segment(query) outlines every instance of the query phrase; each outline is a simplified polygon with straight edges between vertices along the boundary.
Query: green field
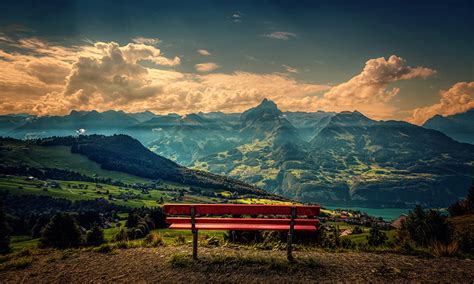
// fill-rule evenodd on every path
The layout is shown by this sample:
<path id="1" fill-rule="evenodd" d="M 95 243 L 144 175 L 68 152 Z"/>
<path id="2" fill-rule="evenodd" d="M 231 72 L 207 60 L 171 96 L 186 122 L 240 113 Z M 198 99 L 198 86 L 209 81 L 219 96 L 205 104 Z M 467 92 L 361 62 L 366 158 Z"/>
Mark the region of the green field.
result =
<path id="1" fill-rule="evenodd" d="M 8 190 L 10 194 L 19 195 L 41 195 L 67 199 L 72 201 L 81 200 L 93 200 L 99 198 L 107 199 L 111 196 L 116 200 L 108 200 L 113 204 L 131 207 L 155 207 L 159 205 L 155 202 L 162 197 L 165 201 L 170 200 L 174 192 L 172 187 L 168 190 L 164 191 L 154 190 L 150 190 L 148 194 L 142 194 L 140 190 L 126 188 L 105 184 L 88 182 L 68 181 L 53 181 L 59 184 L 60 188 L 51 188 L 50 184 L 53 180 L 43 181 L 31 181 L 27 180 L 23 177 L 18 177 L 9 176 L 0 178 L 0 190 Z M 134 198 L 126 201 L 119 199 L 119 194 L 133 194 Z"/>
<path id="2" fill-rule="evenodd" d="M 143 183 L 150 180 L 143 178 L 116 171 L 103 170 L 98 163 L 90 160 L 86 157 L 79 154 L 71 153 L 70 147 L 62 146 L 50 146 L 46 147 L 42 146 L 27 144 L 29 145 L 20 144 L 16 142 L 3 143 L 5 144 L 0 149 L 1 164 L 9 166 L 21 166 L 26 165 L 37 168 L 56 168 L 68 170 L 80 173 L 88 176 L 104 178 L 108 178 L 121 181 L 127 183 Z"/>

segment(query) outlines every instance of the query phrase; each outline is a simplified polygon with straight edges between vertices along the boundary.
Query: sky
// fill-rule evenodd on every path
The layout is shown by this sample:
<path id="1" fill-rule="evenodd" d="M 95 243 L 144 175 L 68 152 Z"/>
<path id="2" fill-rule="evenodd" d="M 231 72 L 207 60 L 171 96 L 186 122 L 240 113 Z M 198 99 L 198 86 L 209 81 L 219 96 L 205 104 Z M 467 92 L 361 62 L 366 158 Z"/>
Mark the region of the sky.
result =
<path id="1" fill-rule="evenodd" d="M 256 105 L 264 98 L 274 100 L 283 111 L 359 111 L 372 118 L 385 120 L 394 119 L 420 124 L 436 114 L 450 115 L 466 111 L 474 107 L 474 1 L 263 1 L 113 1 L 44 1 L 10 1 L 1 3 L 0 18 L 0 114 L 25 113 L 40 115 L 64 115 L 73 110 L 123 110 L 129 112 L 151 111 L 162 114 L 220 111 L 225 112 L 240 112 Z"/>

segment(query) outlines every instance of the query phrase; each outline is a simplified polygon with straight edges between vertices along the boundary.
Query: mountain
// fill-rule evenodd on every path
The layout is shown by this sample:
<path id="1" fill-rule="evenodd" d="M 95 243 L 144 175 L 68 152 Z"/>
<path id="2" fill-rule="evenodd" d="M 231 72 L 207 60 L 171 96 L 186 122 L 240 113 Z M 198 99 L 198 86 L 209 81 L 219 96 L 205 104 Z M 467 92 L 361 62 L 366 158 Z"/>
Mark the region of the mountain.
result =
<path id="1" fill-rule="evenodd" d="M 155 152 L 170 158 L 179 163 L 184 165 L 188 165 L 198 158 L 217 152 L 222 151 L 234 145 L 229 137 L 235 136 L 235 132 L 231 123 L 222 118 L 222 116 L 207 116 L 196 114 L 190 114 L 182 116 L 175 114 L 170 114 L 163 116 L 158 116 L 148 121 L 127 128 L 124 132 L 138 139 Z"/>
<path id="2" fill-rule="evenodd" d="M 312 117 L 314 128 L 307 126 L 312 124 L 302 117 L 311 116 L 303 113 L 286 113 L 284 118 L 271 103 L 264 102 L 264 108 L 256 107 L 244 113 L 241 133 L 250 129 L 256 134 L 251 140 L 243 137 L 235 148 L 198 159 L 195 163 L 195 167 L 230 176 L 255 184 L 272 192 L 304 201 L 328 204 L 375 206 L 410 206 L 416 203 L 420 203 L 430 206 L 444 206 L 465 195 L 468 187 L 474 178 L 474 146 L 457 142 L 440 132 L 398 121 L 374 121 L 357 112 L 327 113 L 318 114 Z M 282 134 L 286 139 L 276 144 L 279 130 L 284 130 Z M 297 122 L 298 128 L 289 121 L 290 116 Z"/>
<path id="3" fill-rule="evenodd" d="M 474 144 L 474 109 L 469 110 L 469 111 L 462 113 L 444 117 L 440 115 L 436 115 L 424 123 L 423 127 L 427 128 L 437 130 L 442 132 L 454 139 L 460 142 L 464 142 Z"/>
<path id="4" fill-rule="evenodd" d="M 438 131 L 399 121 L 375 121 L 358 112 L 282 112 L 274 102 L 264 99 L 260 104 L 240 114 L 227 114 L 220 112 L 205 113 L 156 115 L 147 120 L 141 122 L 131 114 L 120 112 L 73 112 L 65 117 L 36 118 L 9 132 L 23 138 L 28 133 L 40 133 L 44 136 L 68 134 L 78 128 L 86 128 L 88 133 L 123 133 L 135 138 L 152 151 L 179 164 L 215 174 L 225 175 L 254 185 L 273 193 L 307 202 L 317 202 L 329 205 L 378 206 L 411 206 L 416 203 L 432 206 L 444 206 L 464 196 L 469 185 L 474 178 L 474 146 L 458 142 Z M 155 167 L 144 158 L 143 165 L 151 169 Z M 465 122 L 471 112 L 460 116 Z M 122 152 L 118 151 L 112 155 L 121 156 Z M 106 146 L 99 151 L 108 152 Z M 159 166 L 159 161 L 150 159 Z M 433 120 L 443 120 L 447 118 L 435 118 Z"/>
<path id="5" fill-rule="evenodd" d="M 63 116 L 51 116 L 37 117 L 31 120 L 19 127 L 5 134 L 9 136 L 17 138 L 36 138 L 52 136 L 65 136 L 75 134 L 78 129 L 84 129 L 88 133 L 112 134 L 116 133 L 120 133 L 122 129 L 138 123 L 138 120 L 123 111 L 108 111 L 104 112 L 90 111 L 77 111 L 73 110 L 69 115 Z"/>
<path id="6" fill-rule="evenodd" d="M 4 115 L 0 116 L 0 136 L 5 134 L 13 130 L 26 124 L 35 118 L 36 117 L 31 115 L 25 114 L 13 114 L 11 115 Z"/>
<path id="7" fill-rule="evenodd" d="M 144 122 L 149 120 L 157 116 L 153 113 L 149 111 L 143 111 L 145 112 L 131 113 L 129 115 L 134 118 L 139 122 Z"/>

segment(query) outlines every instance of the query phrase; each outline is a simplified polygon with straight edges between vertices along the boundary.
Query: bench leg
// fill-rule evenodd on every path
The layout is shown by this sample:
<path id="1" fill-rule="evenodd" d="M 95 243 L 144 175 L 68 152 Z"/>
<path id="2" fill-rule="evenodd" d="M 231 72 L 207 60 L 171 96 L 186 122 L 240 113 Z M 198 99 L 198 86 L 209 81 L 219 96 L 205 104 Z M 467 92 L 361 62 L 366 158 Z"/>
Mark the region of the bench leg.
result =
<path id="1" fill-rule="evenodd" d="M 193 230 L 193 259 L 196 260 L 197 260 L 198 246 L 198 230 Z"/>
<path id="2" fill-rule="evenodd" d="M 290 229 L 288 233 L 287 240 L 287 259 L 290 263 L 291 262 L 293 261 L 292 248 L 292 240 L 294 232 L 295 220 L 297 215 L 296 212 L 296 208 L 294 205 L 291 209 L 291 216 L 290 225 Z"/>
<path id="3" fill-rule="evenodd" d="M 287 260 L 290 262 L 294 261 L 293 260 L 292 249 L 292 234 L 289 232 L 287 236 Z"/>

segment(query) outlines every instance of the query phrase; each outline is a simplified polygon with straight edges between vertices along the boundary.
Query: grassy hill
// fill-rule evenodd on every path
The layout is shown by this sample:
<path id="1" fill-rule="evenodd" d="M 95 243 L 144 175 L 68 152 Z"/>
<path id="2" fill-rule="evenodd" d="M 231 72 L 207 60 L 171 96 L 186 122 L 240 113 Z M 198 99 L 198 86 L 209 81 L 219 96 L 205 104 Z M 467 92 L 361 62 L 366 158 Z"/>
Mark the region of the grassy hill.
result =
<path id="1" fill-rule="evenodd" d="M 144 147 L 137 141 L 127 136 L 120 135 L 110 137 L 102 136 L 55 138 L 23 141 L 12 139 L 0 139 L 0 146 L 0 185 L 0 189 L 6 190 L 15 195 L 34 194 L 74 200 L 86 200 L 105 199 L 114 204 L 132 207 L 153 207 L 158 205 L 157 201 L 169 202 L 222 203 L 228 202 L 247 203 L 253 201 L 261 203 L 285 202 L 285 200 L 238 181 L 206 173 L 189 170 L 155 154 Z M 63 172 L 55 173 L 54 169 L 73 174 L 62 176 Z M 35 172 L 43 175 L 35 176 Z M 48 176 L 52 171 L 54 176 Z"/>

